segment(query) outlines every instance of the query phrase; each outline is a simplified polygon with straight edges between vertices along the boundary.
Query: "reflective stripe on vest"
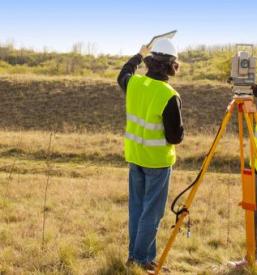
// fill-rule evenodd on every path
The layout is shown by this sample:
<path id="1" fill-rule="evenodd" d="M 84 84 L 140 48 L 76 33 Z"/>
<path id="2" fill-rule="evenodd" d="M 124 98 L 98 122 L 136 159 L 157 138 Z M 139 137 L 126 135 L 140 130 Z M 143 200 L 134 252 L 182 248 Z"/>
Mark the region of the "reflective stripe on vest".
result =
<path id="1" fill-rule="evenodd" d="M 143 138 L 127 132 L 125 133 L 125 137 L 139 144 L 141 144 L 147 146 L 166 146 L 167 144 L 166 139 L 143 139 Z"/>
<path id="2" fill-rule="evenodd" d="M 128 114 L 127 112 L 127 120 L 131 121 L 145 128 L 145 129 L 152 130 L 163 130 L 164 128 L 162 123 L 153 123 L 147 122 L 143 119 L 131 114 Z"/>

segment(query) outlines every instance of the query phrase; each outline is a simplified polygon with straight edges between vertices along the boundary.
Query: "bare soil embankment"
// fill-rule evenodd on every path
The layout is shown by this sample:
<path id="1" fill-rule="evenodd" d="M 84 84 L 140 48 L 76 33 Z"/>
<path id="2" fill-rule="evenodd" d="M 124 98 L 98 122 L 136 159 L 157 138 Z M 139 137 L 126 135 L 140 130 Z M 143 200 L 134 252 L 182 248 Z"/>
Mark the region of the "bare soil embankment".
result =
<path id="1" fill-rule="evenodd" d="M 0 81 L 0 127 L 10 130 L 50 130 L 70 132 L 77 131 L 85 131 L 103 132 L 107 130 L 121 133 L 124 128 L 125 117 L 124 94 L 115 82 L 102 80 L 91 80 L 78 78 L 72 79 L 50 78 L 8 77 L 1 76 Z M 196 133 L 199 131 L 206 132 L 211 132 L 216 131 L 232 95 L 230 89 L 226 84 L 222 85 L 189 83 L 187 84 L 178 84 L 174 85 L 181 95 L 183 103 L 183 115 L 186 131 Z"/>

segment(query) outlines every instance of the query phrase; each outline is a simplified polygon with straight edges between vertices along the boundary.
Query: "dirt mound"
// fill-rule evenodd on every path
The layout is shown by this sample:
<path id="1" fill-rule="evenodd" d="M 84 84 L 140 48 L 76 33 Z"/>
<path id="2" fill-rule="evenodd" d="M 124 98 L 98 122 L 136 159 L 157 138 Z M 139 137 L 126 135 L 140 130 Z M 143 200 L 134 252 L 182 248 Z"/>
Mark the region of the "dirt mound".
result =
<path id="1" fill-rule="evenodd" d="M 124 128 L 125 117 L 124 94 L 119 88 L 115 82 L 96 80 L 68 79 L 53 79 L 49 78 L 35 79 L 24 79 L 20 78 L 0 77 L 0 127 L 13 130 L 22 129 L 26 129 L 47 130 L 52 129 L 60 131 L 82 131 L 86 130 L 93 131 L 107 131 L 122 132 Z M 183 114 L 185 127 L 188 131 L 193 132 L 211 130 L 216 130 L 224 114 L 227 105 L 231 97 L 231 93 L 229 87 L 225 86 L 177 84 L 173 86 L 180 92 L 183 103 Z"/>

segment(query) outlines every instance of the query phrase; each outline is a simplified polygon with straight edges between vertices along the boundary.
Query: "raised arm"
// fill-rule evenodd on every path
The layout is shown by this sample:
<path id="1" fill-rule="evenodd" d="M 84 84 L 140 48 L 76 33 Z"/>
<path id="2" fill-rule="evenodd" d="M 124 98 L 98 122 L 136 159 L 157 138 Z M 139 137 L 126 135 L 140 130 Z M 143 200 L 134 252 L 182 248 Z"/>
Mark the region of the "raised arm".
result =
<path id="1" fill-rule="evenodd" d="M 146 46 L 142 46 L 139 53 L 135 55 L 131 58 L 128 61 L 122 68 L 117 79 L 117 82 L 124 92 L 126 92 L 127 85 L 130 78 L 135 72 L 137 69 L 138 65 L 140 65 L 145 55 L 146 56 L 148 54 L 149 50 Z"/>

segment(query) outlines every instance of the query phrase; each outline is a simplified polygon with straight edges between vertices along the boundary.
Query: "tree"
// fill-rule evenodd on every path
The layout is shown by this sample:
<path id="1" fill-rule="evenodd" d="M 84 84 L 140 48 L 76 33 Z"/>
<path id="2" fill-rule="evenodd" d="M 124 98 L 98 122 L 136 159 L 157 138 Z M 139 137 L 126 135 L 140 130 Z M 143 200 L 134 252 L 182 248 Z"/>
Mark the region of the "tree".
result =
<path id="1" fill-rule="evenodd" d="M 82 42 L 77 42 L 73 44 L 72 49 L 72 53 L 80 54 L 81 56 L 84 47 L 84 43 Z"/>

